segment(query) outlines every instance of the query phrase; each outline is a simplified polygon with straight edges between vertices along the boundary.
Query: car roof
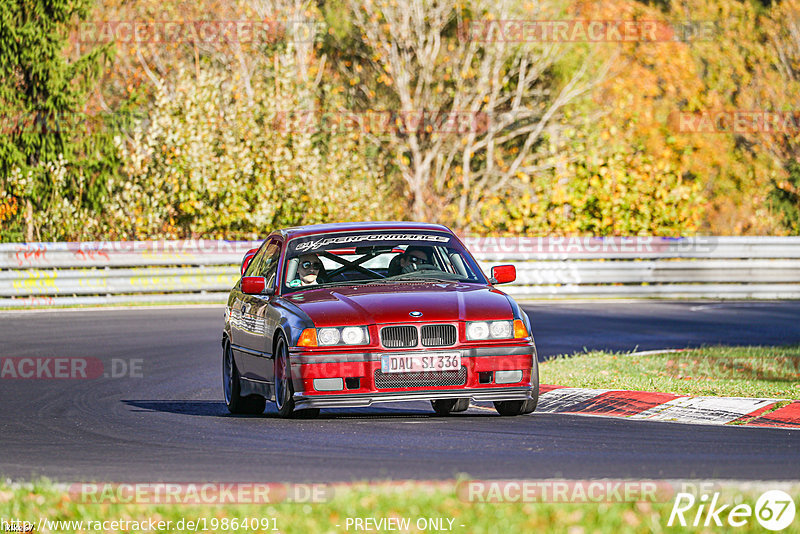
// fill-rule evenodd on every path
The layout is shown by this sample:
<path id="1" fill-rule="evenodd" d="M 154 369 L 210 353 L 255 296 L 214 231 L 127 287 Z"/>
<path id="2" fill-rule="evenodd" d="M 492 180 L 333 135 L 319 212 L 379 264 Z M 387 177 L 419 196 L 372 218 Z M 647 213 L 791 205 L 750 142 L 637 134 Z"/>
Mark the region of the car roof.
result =
<path id="1" fill-rule="evenodd" d="M 301 226 L 282 229 L 273 233 L 279 233 L 286 239 L 290 239 L 298 237 L 323 233 L 331 233 L 352 231 L 389 230 L 410 230 L 443 231 L 449 233 L 453 233 L 450 229 L 443 225 L 427 223 L 402 221 L 383 221 L 375 222 L 370 221 L 366 222 L 353 222 L 331 223 Z"/>

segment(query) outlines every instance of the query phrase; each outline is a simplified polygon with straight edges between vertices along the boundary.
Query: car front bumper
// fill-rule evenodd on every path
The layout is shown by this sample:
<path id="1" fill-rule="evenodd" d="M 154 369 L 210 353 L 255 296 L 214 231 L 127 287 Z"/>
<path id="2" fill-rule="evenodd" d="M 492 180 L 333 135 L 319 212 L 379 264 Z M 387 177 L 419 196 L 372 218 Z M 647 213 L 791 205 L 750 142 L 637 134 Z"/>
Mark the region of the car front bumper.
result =
<path id="1" fill-rule="evenodd" d="M 383 392 L 352 394 L 345 393 L 332 395 L 322 395 L 306 396 L 302 394 L 295 393 L 294 397 L 296 409 L 311 408 L 358 407 L 370 406 L 374 403 L 463 398 L 469 398 L 474 401 L 491 401 L 524 400 L 531 398 L 532 386 L 517 387 L 486 388 L 474 389 L 463 388 L 456 390 L 423 390 Z"/>
<path id="2" fill-rule="evenodd" d="M 538 386 L 538 372 L 535 347 L 531 342 L 498 346 L 460 347 L 447 350 L 461 352 L 462 383 L 437 385 L 427 383 L 423 380 L 416 384 L 395 386 L 378 383 L 378 377 L 403 378 L 403 373 L 388 375 L 381 373 L 381 356 L 392 351 L 361 352 L 307 351 L 292 351 L 290 358 L 294 389 L 294 399 L 296 408 L 366 407 L 375 403 L 462 398 L 469 398 L 475 401 L 495 401 L 526 400 L 537 394 L 533 389 Z M 358 387 L 347 387 L 334 391 L 317 391 L 314 386 L 315 379 L 341 378 L 344 385 L 347 379 L 358 380 Z M 522 370 L 520 381 L 513 383 L 501 384 L 494 381 L 496 371 L 509 371 Z M 435 353 L 439 350 L 408 352 L 419 354 Z"/>

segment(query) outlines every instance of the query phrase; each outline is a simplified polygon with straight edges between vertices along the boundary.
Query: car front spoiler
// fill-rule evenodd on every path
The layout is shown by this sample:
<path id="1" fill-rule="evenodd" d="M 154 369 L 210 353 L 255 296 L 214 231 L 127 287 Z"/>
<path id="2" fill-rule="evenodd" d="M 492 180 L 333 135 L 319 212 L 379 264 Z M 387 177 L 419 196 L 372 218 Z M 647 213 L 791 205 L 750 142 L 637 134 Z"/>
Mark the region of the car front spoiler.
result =
<path id="1" fill-rule="evenodd" d="M 451 390 L 398 391 L 390 392 L 376 392 L 353 394 L 319 395 L 307 396 L 297 393 L 293 394 L 296 409 L 313 408 L 327 408 L 366 407 L 376 403 L 463 398 L 469 398 L 475 401 L 497 401 L 526 400 L 531 398 L 532 387 L 528 386 L 516 387 L 490 388 Z"/>

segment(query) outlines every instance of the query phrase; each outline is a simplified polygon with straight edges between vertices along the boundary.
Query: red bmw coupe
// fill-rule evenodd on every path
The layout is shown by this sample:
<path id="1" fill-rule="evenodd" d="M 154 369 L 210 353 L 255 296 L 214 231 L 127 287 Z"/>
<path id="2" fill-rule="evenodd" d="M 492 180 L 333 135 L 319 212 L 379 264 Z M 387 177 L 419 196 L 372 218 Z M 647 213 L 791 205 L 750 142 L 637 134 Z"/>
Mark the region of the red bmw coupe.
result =
<path id="1" fill-rule="evenodd" d="M 444 415 L 468 410 L 470 400 L 491 401 L 500 415 L 520 415 L 534 412 L 538 397 L 538 371 L 537 354 L 528 318 L 513 299 L 494 286 L 516 279 L 514 266 L 493 266 L 489 280 L 454 233 L 442 225 L 401 222 L 367 222 L 317 225 L 278 230 L 269 235 L 259 248 L 248 252 L 242 263 L 242 276 L 228 296 L 222 341 L 224 397 L 231 413 L 262 413 L 267 400 L 274 401 L 281 416 L 315 416 L 320 408 L 369 406 L 381 402 L 429 400 L 436 413 Z"/>

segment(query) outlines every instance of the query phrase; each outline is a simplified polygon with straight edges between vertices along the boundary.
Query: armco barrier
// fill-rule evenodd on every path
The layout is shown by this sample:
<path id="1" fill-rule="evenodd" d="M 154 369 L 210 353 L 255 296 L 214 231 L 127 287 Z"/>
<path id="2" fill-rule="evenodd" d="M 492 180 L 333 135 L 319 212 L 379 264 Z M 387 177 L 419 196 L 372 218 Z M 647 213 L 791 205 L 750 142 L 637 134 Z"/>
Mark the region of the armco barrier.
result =
<path id="1" fill-rule="evenodd" d="M 649 237 L 579 238 L 510 237 L 506 238 L 463 238 L 487 274 L 493 265 L 512 263 L 517 266 L 517 282 L 503 286 L 503 290 L 518 298 L 800 298 L 800 237 L 708 237 L 674 238 Z M 228 291 L 238 278 L 238 266 L 245 251 L 260 245 L 257 241 L 185 240 L 174 241 L 0 244 L 0 307 L 37 307 L 59 305 L 152 302 L 223 302 Z"/>
<path id="2" fill-rule="evenodd" d="M 240 262 L 246 251 L 259 246 L 261 241 L 183 240 L 177 241 L 0 244 L 0 307 L 36 307 L 121 303 L 178 302 L 224 302 L 228 291 L 237 280 Z"/>

